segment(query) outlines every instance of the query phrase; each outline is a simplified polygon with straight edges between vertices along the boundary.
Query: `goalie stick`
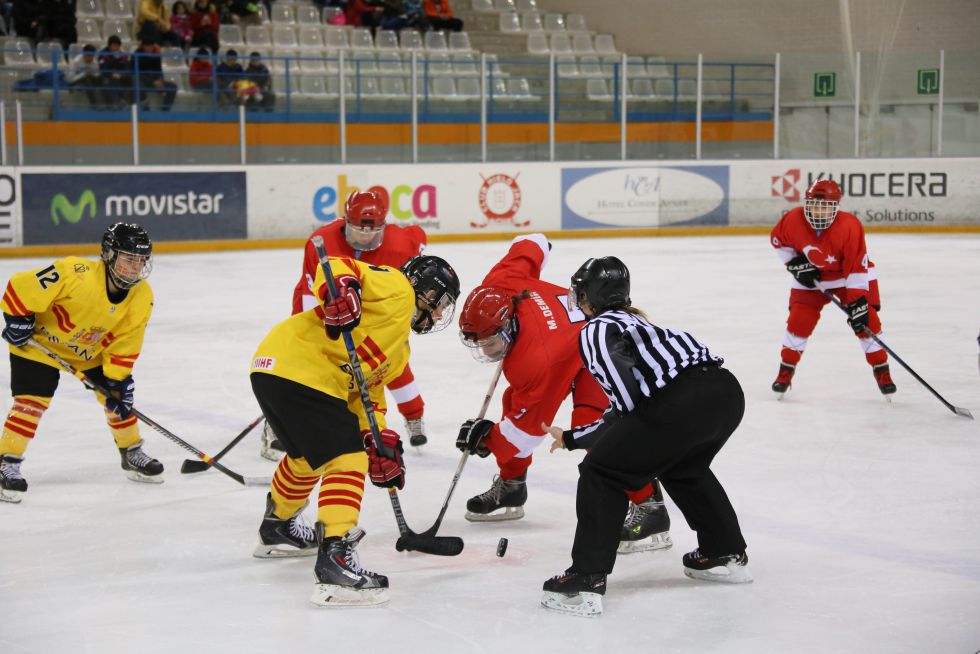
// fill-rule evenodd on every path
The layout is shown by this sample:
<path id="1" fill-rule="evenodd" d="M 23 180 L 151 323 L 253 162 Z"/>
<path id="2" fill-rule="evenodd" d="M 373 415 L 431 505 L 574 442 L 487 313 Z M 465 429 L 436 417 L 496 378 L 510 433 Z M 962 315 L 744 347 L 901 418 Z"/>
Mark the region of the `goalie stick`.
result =
<path id="1" fill-rule="evenodd" d="M 436 534 L 446 513 L 450 501 L 465 465 L 470 456 L 468 452 L 464 452 L 461 457 L 443 504 L 435 522 L 430 528 L 418 535 L 430 537 Z M 485 416 L 502 371 L 503 361 L 501 361 L 496 370 L 476 421 L 482 420 Z M 396 543 L 396 550 L 401 551 L 408 548 L 401 537 Z"/>
<path id="2" fill-rule="evenodd" d="M 432 535 L 415 533 L 408 526 L 395 488 L 387 488 L 400 534 L 396 547 L 399 551 L 408 550 L 443 556 L 455 556 L 461 553 L 465 545 L 460 537 L 439 537 Z M 365 413 L 375 444 L 379 451 L 383 450 L 382 440 L 362 368 L 355 347 L 352 334 L 348 332 L 342 332 L 345 345 L 355 380 L 357 384 Z M 316 235 L 312 239 L 328 288 L 330 299 L 338 298 L 338 292 L 322 237 Z"/>
<path id="3" fill-rule="evenodd" d="M 247 426 L 227 445 L 210 460 L 212 461 L 185 459 L 182 464 L 180 470 L 181 474 L 190 474 L 204 471 L 209 469 L 235 446 L 259 424 L 263 421 L 264 417 L 261 413 L 258 417 Z"/>
<path id="4" fill-rule="evenodd" d="M 194 454 L 243 486 L 267 486 L 271 481 L 266 478 L 245 477 L 233 471 L 214 461 L 214 459 L 186 442 L 151 419 L 134 407 L 131 412 L 140 420 L 182 448 Z M 64 370 L 79 379 L 86 388 L 106 398 L 111 396 L 110 392 L 85 375 L 50 349 L 33 339 L 29 339 L 28 344 L 44 353 L 53 360 Z"/>
<path id="5" fill-rule="evenodd" d="M 974 419 L 972 413 L 967 409 L 953 405 L 942 396 L 934 389 L 921 377 L 898 355 L 866 326 L 863 329 L 865 334 L 879 345 L 903 367 L 919 382 L 938 399 L 951 411 L 955 414 L 970 419 Z M 816 288 L 822 293 L 839 308 L 846 314 L 850 313 L 839 299 L 833 294 L 817 283 Z"/>

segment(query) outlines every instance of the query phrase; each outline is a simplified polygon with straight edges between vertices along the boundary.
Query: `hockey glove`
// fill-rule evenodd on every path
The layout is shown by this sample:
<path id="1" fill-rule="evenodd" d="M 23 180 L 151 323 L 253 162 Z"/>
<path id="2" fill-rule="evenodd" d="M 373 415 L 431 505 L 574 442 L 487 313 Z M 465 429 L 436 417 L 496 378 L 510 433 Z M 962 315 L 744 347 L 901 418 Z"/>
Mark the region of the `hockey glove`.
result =
<path id="1" fill-rule="evenodd" d="M 786 263 L 787 269 L 801 285 L 811 289 L 816 288 L 816 283 L 821 277 L 820 273 L 804 255 L 799 255 Z"/>
<path id="2" fill-rule="evenodd" d="M 33 335 L 35 323 L 35 318 L 34 314 L 29 314 L 25 316 L 15 316 L 5 313 L 4 314 L 6 325 L 2 332 L 2 338 L 12 345 L 18 347 L 23 346 Z"/>
<path id="3" fill-rule="evenodd" d="M 848 323 L 856 334 L 862 335 L 867 327 L 869 319 L 869 304 L 866 297 L 861 297 L 846 305 L 848 316 Z"/>
<path id="4" fill-rule="evenodd" d="M 122 419 L 128 418 L 132 413 L 134 398 L 135 383 L 131 375 L 122 380 L 116 380 L 105 377 L 105 384 L 106 388 L 112 395 L 106 398 L 105 405 L 106 409 L 116 414 Z"/>
<path id="5" fill-rule="evenodd" d="M 464 422 L 461 426 L 456 443 L 456 447 L 461 451 L 472 455 L 475 454 L 485 459 L 490 453 L 485 441 L 495 424 L 493 421 L 482 419 L 471 419 Z"/>
<path id="6" fill-rule="evenodd" d="M 342 332 L 350 332 L 359 324 L 361 313 L 361 287 L 358 281 L 352 276 L 346 275 L 337 279 L 337 290 L 338 294 L 336 298 L 326 300 L 323 307 L 324 314 L 323 318 L 328 336 L 333 339 L 337 339 Z"/>
<path id="7" fill-rule="evenodd" d="M 378 450 L 371 431 L 362 431 L 364 446 L 369 458 L 369 475 L 373 485 L 384 488 L 396 488 L 400 490 L 404 487 L 406 469 L 402 458 L 403 448 L 399 435 L 392 430 L 384 429 L 381 433 L 382 449 Z"/>

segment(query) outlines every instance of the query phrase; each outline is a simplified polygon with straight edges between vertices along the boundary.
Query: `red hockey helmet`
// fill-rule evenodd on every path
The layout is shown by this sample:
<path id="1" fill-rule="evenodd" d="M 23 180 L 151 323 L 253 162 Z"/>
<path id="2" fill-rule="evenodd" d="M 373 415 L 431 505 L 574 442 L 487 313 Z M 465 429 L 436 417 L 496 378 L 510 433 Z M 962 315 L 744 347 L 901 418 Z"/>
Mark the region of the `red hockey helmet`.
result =
<path id="1" fill-rule="evenodd" d="M 805 193 L 804 208 L 804 215 L 811 226 L 816 230 L 822 230 L 828 228 L 833 222 L 836 217 L 840 200 L 843 195 L 837 182 L 829 180 L 817 180 L 812 183 Z"/>
<path id="2" fill-rule="evenodd" d="M 512 345 L 516 331 L 516 323 L 515 319 L 516 307 L 514 298 L 504 290 L 489 286 L 479 286 L 470 293 L 461 312 L 459 321 L 461 342 L 470 348 L 475 359 L 482 362 L 496 362 L 504 358 Z"/>
<path id="3" fill-rule="evenodd" d="M 363 251 L 369 251 L 379 248 L 382 242 L 388 206 L 387 200 L 380 192 L 373 190 L 357 191 L 350 194 L 345 204 L 345 225 L 344 229 L 345 237 L 353 249 Z"/>

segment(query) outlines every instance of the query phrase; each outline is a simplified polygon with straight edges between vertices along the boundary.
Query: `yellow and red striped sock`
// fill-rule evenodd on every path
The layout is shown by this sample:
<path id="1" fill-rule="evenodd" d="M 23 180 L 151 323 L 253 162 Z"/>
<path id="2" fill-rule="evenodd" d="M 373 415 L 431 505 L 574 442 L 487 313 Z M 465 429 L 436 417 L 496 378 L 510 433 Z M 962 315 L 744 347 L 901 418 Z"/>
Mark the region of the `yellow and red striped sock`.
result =
<path id="1" fill-rule="evenodd" d="M 126 418 L 121 418 L 113 412 L 105 409 L 106 420 L 116 444 L 117 448 L 127 448 L 140 442 L 141 438 L 136 416 L 132 415 Z"/>
<path id="2" fill-rule="evenodd" d="M 304 458 L 293 459 L 287 455 L 282 458 L 271 481 L 271 494 L 275 507 L 274 514 L 281 519 L 289 519 L 302 509 L 308 500 L 310 494 L 320 479 L 320 471 L 324 466 L 314 471 Z"/>
<path id="3" fill-rule="evenodd" d="M 50 405 L 52 398 L 29 395 L 19 395 L 13 397 L 13 404 L 7 416 L 0 438 L 0 455 L 7 454 L 22 457 L 28 445 L 34 437 L 41 417 Z"/>
<path id="4" fill-rule="evenodd" d="M 357 452 L 343 455 L 328 462 L 322 475 L 318 506 L 318 521 L 324 525 L 324 533 L 326 537 L 341 536 L 357 525 L 364 488 L 366 472 L 368 468 L 368 458 L 365 452 Z"/>

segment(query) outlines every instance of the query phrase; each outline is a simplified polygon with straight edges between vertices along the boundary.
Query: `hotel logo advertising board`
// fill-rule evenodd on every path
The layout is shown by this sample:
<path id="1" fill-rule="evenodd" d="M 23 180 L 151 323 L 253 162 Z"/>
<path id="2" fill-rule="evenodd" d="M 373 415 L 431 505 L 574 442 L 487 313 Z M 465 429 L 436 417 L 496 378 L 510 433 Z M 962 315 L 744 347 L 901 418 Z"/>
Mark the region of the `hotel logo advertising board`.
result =
<path id="1" fill-rule="evenodd" d="M 106 227 L 116 222 L 133 222 L 141 224 L 155 241 L 182 240 L 247 239 L 246 176 L 244 172 L 189 173 L 98 173 L 76 174 L 22 174 L 21 179 L 23 206 L 23 241 L 24 245 L 90 243 L 99 241 Z"/>
<path id="2" fill-rule="evenodd" d="M 590 229 L 614 227 L 644 228 L 678 226 L 728 225 L 729 166 L 700 166 L 649 166 L 590 168 L 563 168 L 561 175 L 562 202 L 561 225 L 563 229 Z"/>

